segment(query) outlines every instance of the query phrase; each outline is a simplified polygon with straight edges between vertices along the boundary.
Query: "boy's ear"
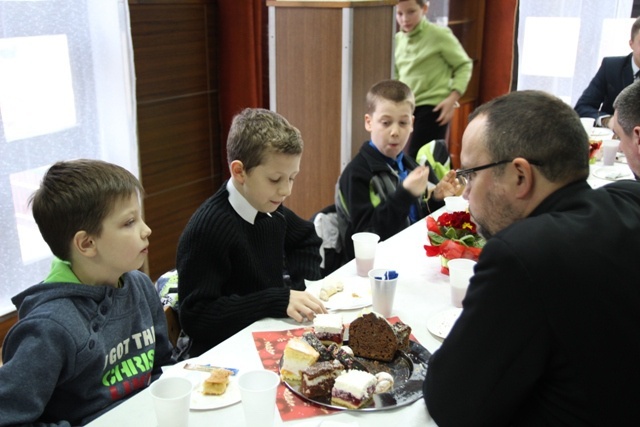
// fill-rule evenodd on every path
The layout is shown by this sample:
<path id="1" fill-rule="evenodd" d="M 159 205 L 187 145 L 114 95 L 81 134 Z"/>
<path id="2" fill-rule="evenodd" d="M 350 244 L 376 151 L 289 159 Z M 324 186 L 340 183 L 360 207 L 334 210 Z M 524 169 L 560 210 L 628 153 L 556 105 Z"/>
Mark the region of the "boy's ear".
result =
<path id="1" fill-rule="evenodd" d="M 74 251 L 85 257 L 91 257 L 95 256 L 97 252 L 97 248 L 93 237 L 83 230 L 77 232 L 74 236 L 72 243 Z"/>
<path id="2" fill-rule="evenodd" d="M 232 161 L 229 167 L 231 176 L 237 181 L 240 183 L 244 183 L 244 180 L 246 176 L 246 174 L 243 163 L 239 160 L 236 160 Z"/>
<path id="3" fill-rule="evenodd" d="M 370 132 L 372 131 L 371 122 L 372 117 L 368 114 L 365 114 L 364 118 L 365 128 L 368 132 Z"/>

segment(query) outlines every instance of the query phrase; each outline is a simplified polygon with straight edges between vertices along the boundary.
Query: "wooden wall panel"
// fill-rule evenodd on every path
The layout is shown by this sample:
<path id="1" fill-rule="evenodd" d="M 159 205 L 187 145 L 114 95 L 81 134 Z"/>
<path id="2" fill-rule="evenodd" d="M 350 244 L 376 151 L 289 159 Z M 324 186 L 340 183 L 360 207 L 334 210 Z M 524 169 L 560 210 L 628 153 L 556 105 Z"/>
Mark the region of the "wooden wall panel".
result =
<path id="1" fill-rule="evenodd" d="M 201 0 L 175 1 L 165 0 L 129 0 L 136 78 L 138 128 L 141 179 L 147 193 L 144 201 L 145 219 L 152 231 L 148 261 L 148 273 L 154 281 L 164 272 L 174 267 L 178 239 L 187 222 L 198 206 L 220 186 L 222 179 L 220 128 L 218 101 L 219 97 L 215 1 Z"/>
<path id="2" fill-rule="evenodd" d="M 353 28 L 358 30 L 353 33 L 353 59 L 352 70 L 353 74 L 352 93 L 352 135 L 351 148 L 352 158 L 357 154 L 363 142 L 370 140 L 370 135 L 364 127 L 364 116 L 366 112 L 366 95 L 370 87 L 378 81 L 391 78 L 391 69 L 393 50 L 392 42 L 394 31 L 394 17 L 387 8 L 354 8 Z M 372 64 L 384 64 L 381 66 L 372 66 Z"/>
<path id="3" fill-rule="evenodd" d="M 276 19 L 276 63 L 277 111 L 285 117 L 300 130 L 305 144 L 300 173 L 295 182 L 292 194 L 284 204 L 303 218 L 310 218 L 312 214 L 333 202 L 336 181 L 340 170 L 340 150 L 341 114 L 340 105 L 341 97 L 342 9 L 317 9 L 311 14 L 307 8 L 278 8 Z"/>

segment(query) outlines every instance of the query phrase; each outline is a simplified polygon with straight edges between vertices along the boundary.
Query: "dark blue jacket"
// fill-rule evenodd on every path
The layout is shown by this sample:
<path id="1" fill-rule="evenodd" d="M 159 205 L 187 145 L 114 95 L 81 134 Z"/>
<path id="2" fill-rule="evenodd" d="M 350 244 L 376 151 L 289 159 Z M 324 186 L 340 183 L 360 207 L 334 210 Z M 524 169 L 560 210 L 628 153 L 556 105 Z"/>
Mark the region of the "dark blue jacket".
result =
<path id="1" fill-rule="evenodd" d="M 630 55 L 617 57 L 604 57 L 599 69 L 579 99 L 574 108 L 580 117 L 590 117 L 597 118 L 604 115 L 613 115 L 614 110 L 613 105 L 614 100 L 622 90 L 633 82 L 634 78 L 631 63 L 631 53 Z"/>

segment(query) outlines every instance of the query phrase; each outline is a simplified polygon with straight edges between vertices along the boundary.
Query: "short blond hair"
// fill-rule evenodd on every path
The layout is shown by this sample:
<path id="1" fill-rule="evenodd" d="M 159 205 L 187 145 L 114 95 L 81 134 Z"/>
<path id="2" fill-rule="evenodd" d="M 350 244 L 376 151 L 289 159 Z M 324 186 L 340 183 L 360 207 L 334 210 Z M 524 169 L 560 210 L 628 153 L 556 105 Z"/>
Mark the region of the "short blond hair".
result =
<path id="1" fill-rule="evenodd" d="M 381 100 L 391 101 L 397 103 L 406 102 L 410 106 L 412 113 L 415 108 L 415 98 L 412 91 L 406 84 L 396 80 L 382 80 L 371 87 L 368 92 L 366 98 L 366 110 L 367 114 L 373 114 L 375 111 L 378 104 Z"/>

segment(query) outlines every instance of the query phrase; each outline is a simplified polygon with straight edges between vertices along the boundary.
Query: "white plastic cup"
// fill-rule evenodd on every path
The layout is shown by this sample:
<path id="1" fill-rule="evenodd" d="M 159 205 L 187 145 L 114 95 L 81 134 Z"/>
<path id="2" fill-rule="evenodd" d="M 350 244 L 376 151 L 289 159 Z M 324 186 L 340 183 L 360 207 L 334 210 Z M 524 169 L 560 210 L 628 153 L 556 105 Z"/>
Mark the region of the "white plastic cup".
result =
<path id="1" fill-rule="evenodd" d="M 614 164 L 619 145 L 620 140 L 604 140 L 602 143 L 601 149 L 603 153 L 602 159 L 604 166 L 611 166 Z"/>
<path id="2" fill-rule="evenodd" d="M 370 280 L 372 297 L 372 307 L 373 311 L 387 318 L 391 317 L 396 289 L 397 288 L 398 276 L 394 270 L 383 268 L 369 270 L 368 275 Z M 395 273 L 395 278 L 385 278 L 385 273 L 392 271 Z"/>
<path id="3" fill-rule="evenodd" d="M 150 385 L 150 391 L 152 398 L 158 423 L 158 427 L 187 427 L 189 423 L 189 412 L 191 396 L 193 385 L 189 379 L 182 377 L 168 377 L 158 379 Z"/>
<path id="4" fill-rule="evenodd" d="M 462 302 L 466 294 L 470 279 L 474 273 L 474 268 L 476 261 L 463 258 L 452 259 L 447 262 L 447 264 L 449 271 L 452 304 L 456 307 L 462 307 Z"/>
<path id="5" fill-rule="evenodd" d="M 590 135 L 595 123 L 595 119 L 590 117 L 581 117 L 580 120 L 587 134 Z"/>
<path id="6" fill-rule="evenodd" d="M 273 427 L 276 407 L 276 394 L 280 379 L 279 375 L 272 371 L 262 369 L 258 370 L 247 371 L 239 375 L 238 381 L 245 418 L 245 425 L 248 427 Z"/>
<path id="7" fill-rule="evenodd" d="M 448 196 L 444 198 L 446 210 L 450 213 L 455 212 L 463 212 L 467 211 L 468 207 L 468 201 L 461 196 Z"/>
<path id="8" fill-rule="evenodd" d="M 357 274 L 362 277 L 367 277 L 368 272 L 373 268 L 375 258 L 376 248 L 380 238 L 378 234 L 367 232 L 360 232 L 352 235 L 354 247 Z"/>

